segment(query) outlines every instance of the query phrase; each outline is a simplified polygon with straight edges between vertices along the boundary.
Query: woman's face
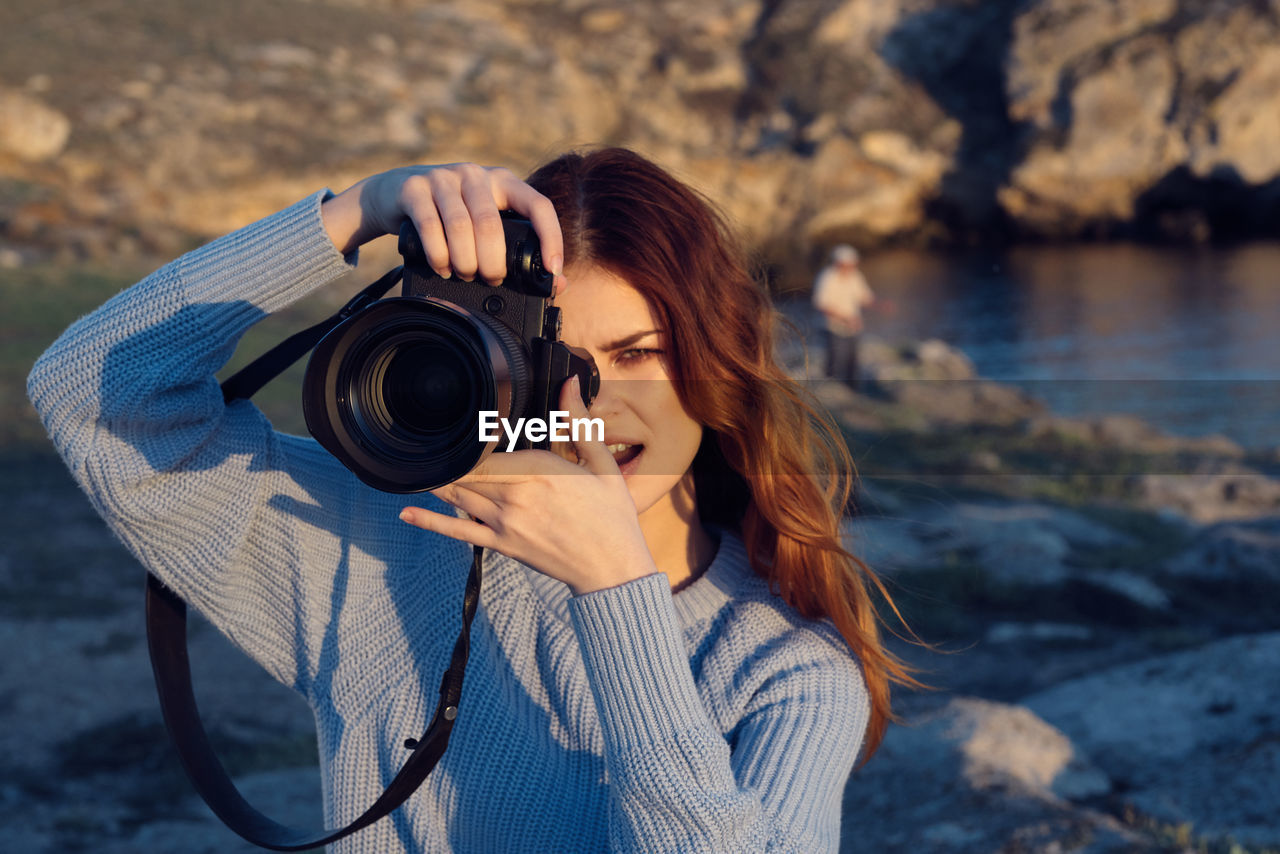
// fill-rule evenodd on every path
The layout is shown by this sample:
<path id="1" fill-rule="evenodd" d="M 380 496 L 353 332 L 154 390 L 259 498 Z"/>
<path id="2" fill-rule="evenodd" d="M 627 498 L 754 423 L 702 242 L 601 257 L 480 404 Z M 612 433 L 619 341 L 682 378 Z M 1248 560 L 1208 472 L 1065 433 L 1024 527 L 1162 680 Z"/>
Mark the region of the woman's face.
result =
<path id="1" fill-rule="evenodd" d="M 582 263 L 565 270 L 569 286 L 555 301 L 563 313 L 562 337 L 566 344 L 586 349 L 594 359 L 600 374 L 600 391 L 588 414 L 604 420 L 604 438 L 625 478 L 639 514 L 673 501 L 683 507 L 692 506 L 692 476 L 688 472 L 701 440 L 702 428 L 682 406 L 670 377 L 668 330 L 660 328 L 645 297 L 625 280 L 597 266 Z"/>

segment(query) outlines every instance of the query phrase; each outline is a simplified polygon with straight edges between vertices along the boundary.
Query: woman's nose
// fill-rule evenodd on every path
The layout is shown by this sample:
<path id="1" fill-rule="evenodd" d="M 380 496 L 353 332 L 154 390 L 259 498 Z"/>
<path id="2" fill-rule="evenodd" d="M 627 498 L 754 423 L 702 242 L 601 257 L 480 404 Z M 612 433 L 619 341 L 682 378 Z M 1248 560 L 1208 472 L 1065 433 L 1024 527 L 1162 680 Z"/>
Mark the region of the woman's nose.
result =
<path id="1" fill-rule="evenodd" d="M 589 416 L 606 418 L 617 413 L 620 407 L 621 400 L 620 395 L 620 380 L 610 378 L 602 371 L 598 392 L 589 409 Z"/>

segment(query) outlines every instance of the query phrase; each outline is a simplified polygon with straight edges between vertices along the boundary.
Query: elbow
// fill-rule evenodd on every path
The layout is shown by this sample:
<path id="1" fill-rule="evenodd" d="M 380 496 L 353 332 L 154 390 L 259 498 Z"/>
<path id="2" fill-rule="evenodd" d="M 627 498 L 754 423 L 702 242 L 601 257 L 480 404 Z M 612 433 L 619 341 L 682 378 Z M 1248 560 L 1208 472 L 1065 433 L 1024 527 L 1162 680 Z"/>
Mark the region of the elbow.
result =
<path id="1" fill-rule="evenodd" d="M 70 330 L 36 361 L 27 379 L 27 396 L 56 449 L 78 480 L 88 454 L 95 428 L 95 407 L 90 396 L 83 392 L 83 361 L 71 358 L 62 345 L 64 340 L 70 334 Z"/>

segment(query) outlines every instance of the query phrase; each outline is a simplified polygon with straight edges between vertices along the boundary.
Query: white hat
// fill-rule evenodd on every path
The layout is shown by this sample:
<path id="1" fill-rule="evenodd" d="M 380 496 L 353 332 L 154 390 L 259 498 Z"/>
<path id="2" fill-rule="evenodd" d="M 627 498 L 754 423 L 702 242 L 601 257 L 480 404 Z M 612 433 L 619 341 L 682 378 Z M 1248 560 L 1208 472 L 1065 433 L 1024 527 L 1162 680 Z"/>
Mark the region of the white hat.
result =
<path id="1" fill-rule="evenodd" d="M 836 263 L 853 263 L 858 261 L 859 257 L 858 251 L 852 246 L 848 244 L 840 244 L 835 247 L 832 252 L 832 260 Z"/>

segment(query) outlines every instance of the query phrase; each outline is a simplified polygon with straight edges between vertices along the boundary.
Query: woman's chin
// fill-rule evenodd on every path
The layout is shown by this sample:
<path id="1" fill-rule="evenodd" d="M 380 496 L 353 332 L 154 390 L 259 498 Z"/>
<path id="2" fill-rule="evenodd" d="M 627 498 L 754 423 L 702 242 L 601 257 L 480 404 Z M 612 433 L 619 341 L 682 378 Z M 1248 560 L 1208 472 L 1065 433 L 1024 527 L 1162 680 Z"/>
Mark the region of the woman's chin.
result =
<path id="1" fill-rule="evenodd" d="M 671 513 L 678 517 L 687 516 L 694 504 L 691 478 L 664 474 L 654 474 L 641 471 L 629 476 L 624 475 L 625 482 L 635 504 L 638 515 L 643 516 L 649 511 L 664 506 L 668 509 L 659 515 Z"/>

